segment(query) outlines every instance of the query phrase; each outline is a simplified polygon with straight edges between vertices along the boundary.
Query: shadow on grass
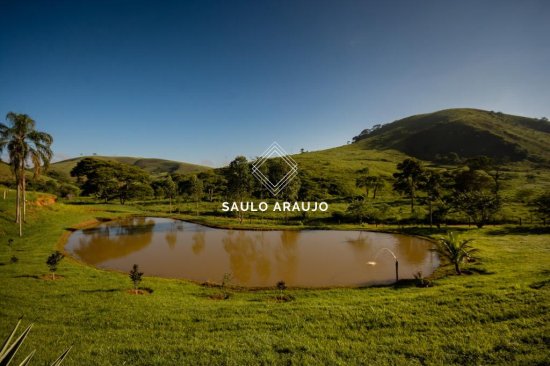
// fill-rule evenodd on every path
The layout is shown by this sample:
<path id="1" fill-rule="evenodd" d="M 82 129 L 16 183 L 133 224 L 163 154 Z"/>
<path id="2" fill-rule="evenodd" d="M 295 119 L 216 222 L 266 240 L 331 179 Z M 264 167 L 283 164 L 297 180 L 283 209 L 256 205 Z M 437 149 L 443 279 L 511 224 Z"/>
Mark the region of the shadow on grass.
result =
<path id="1" fill-rule="evenodd" d="M 547 286 L 550 286 L 550 279 L 548 280 L 538 281 L 533 283 L 529 285 L 530 288 L 535 289 L 541 289 Z"/>
<path id="2" fill-rule="evenodd" d="M 122 290 L 123 289 L 118 289 L 113 288 L 109 289 L 103 289 L 85 290 L 80 290 L 81 293 L 107 293 L 118 292 Z"/>
<path id="3" fill-rule="evenodd" d="M 466 274 L 472 274 L 489 275 L 495 274 L 497 272 L 488 271 L 488 270 L 484 268 L 469 267 L 467 268 L 462 271 Z"/>
<path id="4" fill-rule="evenodd" d="M 498 235 L 519 234 L 527 234 L 527 235 L 531 234 L 535 235 L 546 234 L 550 234 L 550 226 L 507 226 L 503 227 L 497 228 L 487 231 L 487 235 Z"/>
<path id="5" fill-rule="evenodd" d="M 66 201 L 65 204 L 70 205 L 80 206 L 85 205 L 98 205 L 103 204 L 105 203 L 93 202 L 73 201 Z"/>
<path id="6" fill-rule="evenodd" d="M 362 290 L 375 289 L 379 288 L 380 289 L 392 289 L 396 290 L 412 288 L 417 288 L 417 280 L 413 279 L 400 279 L 399 281 L 392 284 L 367 285 L 359 287 L 358 289 Z M 433 286 L 433 284 L 430 286 L 429 287 Z"/>
<path id="7" fill-rule="evenodd" d="M 19 276 L 14 276 L 14 278 L 26 278 L 41 279 L 41 277 L 37 275 L 17 275 Z"/>

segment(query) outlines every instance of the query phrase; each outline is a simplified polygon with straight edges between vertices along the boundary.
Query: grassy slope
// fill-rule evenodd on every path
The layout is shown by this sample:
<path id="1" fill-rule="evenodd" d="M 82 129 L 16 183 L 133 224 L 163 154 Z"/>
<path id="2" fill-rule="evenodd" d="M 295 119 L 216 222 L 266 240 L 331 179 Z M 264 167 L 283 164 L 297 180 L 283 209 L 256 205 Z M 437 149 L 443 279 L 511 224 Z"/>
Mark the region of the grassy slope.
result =
<path id="1" fill-rule="evenodd" d="M 314 177 L 324 177 L 339 183 L 358 194 L 365 192 L 355 187 L 355 180 L 359 175 L 358 170 L 369 167 L 369 174 L 390 178 L 396 170 L 396 165 L 409 156 L 396 150 L 384 150 L 372 149 L 370 141 L 363 140 L 359 142 L 325 150 L 293 155 L 298 164 L 300 170 Z M 503 217 L 510 219 L 518 219 L 522 217 L 525 221 L 530 215 L 526 206 L 517 197 L 519 191 L 531 191 L 531 198 L 545 191 L 550 190 L 550 170 L 537 168 L 535 164 L 523 161 L 507 163 L 503 166 L 501 195 L 505 200 L 505 205 L 501 213 Z M 391 181 L 388 181 L 384 189 L 377 194 L 377 200 L 372 202 L 376 204 L 386 203 L 390 205 L 391 214 L 395 216 L 408 214 L 408 202 L 393 191 L 391 187 Z M 424 161 L 425 166 L 435 168 L 457 169 L 457 166 L 443 166 Z"/>
<path id="2" fill-rule="evenodd" d="M 50 361 L 68 345 L 75 345 L 65 365 L 134 365 L 289 364 L 422 364 L 426 365 L 453 364 L 546 364 L 550 359 L 547 343 L 550 335 L 549 309 L 550 305 L 550 235 L 527 235 L 504 227 L 469 231 L 464 235 L 474 238 L 482 260 L 481 267 L 492 274 L 448 277 L 437 280 L 434 288 L 386 288 L 311 290 L 290 290 L 297 300 L 287 303 L 277 303 L 270 300 L 275 291 L 237 292 L 227 301 L 211 301 L 207 296 L 216 291 L 181 280 L 146 278 L 142 284 L 155 290 L 150 296 L 135 296 L 124 293 L 130 286 L 127 275 L 94 269 L 67 258 L 61 264 L 58 273 L 66 277 L 55 282 L 43 280 L 40 276 L 47 273 L 45 258 L 57 246 L 66 227 L 98 217 L 112 217 L 137 212 L 136 207 L 113 205 L 57 205 L 38 208 L 31 205 L 25 239 L 16 239 L 14 252 L 8 253 L 5 241 L 14 234 L 12 199 L 0 202 L 0 227 L 8 231 L 9 235 L 1 235 L 0 268 L 0 334 L 7 335 L 19 316 L 35 324 L 18 358 L 36 348 L 35 364 Z M 19 257 L 17 265 L 7 263 L 12 253 Z"/>
<path id="3" fill-rule="evenodd" d="M 550 161 L 550 122 L 524 117 L 473 109 L 449 109 L 431 113 L 412 116 L 387 124 L 366 137 L 363 141 L 367 142 L 371 148 L 384 149 L 395 149 L 423 159 L 433 159 L 436 154 L 455 152 L 462 156 L 486 155 L 496 158 L 507 156 L 513 159 L 519 159 L 515 150 L 523 150 L 531 157 L 536 156 Z"/>
<path id="4" fill-rule="evenodd" d="M 124 163 L 137 166 L 153 174 L 172 173 L 180 173 L 184 174 L 193 173 L 197 173 L 211 169 L 208 167 L 193 164 L 162 159 L 129 157 L 125 157 L 91 156 L 96 159 L 120 161 Z M 61 171 L 69 174 L 73 167 L 81 160 L 86 157 L 79 157 L 58 162 L 51 165 L 51 169 Z"/>

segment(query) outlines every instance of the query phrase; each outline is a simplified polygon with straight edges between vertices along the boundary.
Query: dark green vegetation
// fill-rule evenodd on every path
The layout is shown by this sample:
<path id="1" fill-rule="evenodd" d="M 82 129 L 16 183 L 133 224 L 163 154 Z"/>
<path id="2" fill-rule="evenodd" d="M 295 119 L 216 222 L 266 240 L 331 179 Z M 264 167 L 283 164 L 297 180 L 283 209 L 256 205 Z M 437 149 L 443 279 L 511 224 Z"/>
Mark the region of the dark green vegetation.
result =
<path id="1" fill-rule="evenodd" d="M 450 275 L 454 270 L 441 268 L 432 279 L 434 285 L 424 289 L 405 282 L 396 287 L 376 287 L 361 289 L 302 290 L 286 289 L 280 302 L 280 289 L 253 291 L 222 290 L 232 295 L 220 302 L 219 288 L 201 286 L 187 281 L 144 277 L 144 283 L 155 291 L 144 297 L 129 294 L 132 287 L 127 274 L 98 270 L 67 257 L 58 267 L 64 279 L 53 281 L 42 279 L 48 272 L 43 260 L 54 250 L 63 248 L 61 238 L 75 224 L 131 214 L 151 214 L 134 205 L 104 204 L 78 205 L 59 203 L 47 206 L 30 205 L 25 238 L 16 238 L 12 246 L 20 259 L 16 264 L 9 263 L 6 240 L 17 235 L 13 221 L 13 199 L 0 200 L 0 228 L 9 230 L 2 237 L 0 257 L 0 334 L 8 334 L 19 316 L 36 325 L 20 351 L 21 357 L 36 349 L 34 362 L 41 364 L 55 359 L 61 350 L 74 345 L 65 365 L 146 365 L 279 364 L 425 364 L 429 365 L 500 364 L 546 364 L 550 356 L 547 344 L 549 334 L 550 286 L 550 235 L 536 232 L 544 229 L 513 226 L 488 227 L 483 229 L 452 228 L 460 231 L 463 238 L 474 239 L 472 245 L 479 249 L 478 261 L 465 264 L 463 276 Z M 160 212 L 168 213 L 167 202 L 154 208 Z M 411 232 L 429 234 L 427 229 L 409 228 Z M 30 194 L 32 200 L 40 199 L 40 195 Z"/>

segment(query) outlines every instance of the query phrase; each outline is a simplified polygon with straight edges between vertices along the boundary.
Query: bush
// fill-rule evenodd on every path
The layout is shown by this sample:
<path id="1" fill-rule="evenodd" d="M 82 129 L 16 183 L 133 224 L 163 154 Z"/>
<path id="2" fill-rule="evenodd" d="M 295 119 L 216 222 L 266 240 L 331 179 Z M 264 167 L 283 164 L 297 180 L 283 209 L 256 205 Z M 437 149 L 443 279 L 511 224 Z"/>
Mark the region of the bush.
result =
<path id="1" fill-rule="evenodd" d="M 133 285 L 134 293 L 138 295 L 138 287 L 142 280 L 143 272 L 139 272 L 139 268 L 137 264 L 134 264 L 132 269 L 129 273 L 129 277 L 131 280 Z"/>
<path id="2" fill-rule="evenodd" d="M 64 257 L 64 256 L 61 252 L 57 251 L 56 251 L 50 255 L 47 260 L 46 263 L 48 265 L 49 269 L 52 274 L 52 279 L 55 280 L 55 273 L 57 269 L 57 267 L 60 262 Z"/>

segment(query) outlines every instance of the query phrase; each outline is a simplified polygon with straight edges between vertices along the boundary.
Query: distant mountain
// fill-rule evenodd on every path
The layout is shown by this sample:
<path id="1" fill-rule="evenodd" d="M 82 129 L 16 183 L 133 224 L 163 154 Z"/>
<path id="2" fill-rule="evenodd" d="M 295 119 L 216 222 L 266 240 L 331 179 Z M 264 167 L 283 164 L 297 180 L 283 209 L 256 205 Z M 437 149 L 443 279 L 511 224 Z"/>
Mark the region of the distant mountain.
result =
<path id="1" fill-rule="evenodd" d="M 82 157 L 74 158 L 65 160 L 51 164 L 50 169 L 60 171 L 69 174 L 72 169 L 78 162 L 87 157 L 102 160 L 110 160 L 120 162 L 139 167 L 153 174 L 176 173 L 188 174 L 189 173 L 198 173 L 212 169 L 209 167 L 182 162 L 161 159 L 151 158 L 127 157 L 121 157 L 115 156 L 111 157 L 107 156 L 84 156 Z"/>
<path id="2" fill-rule="evenodd" d="M 387 149 L 396 150 L 415 157 L 426 160 L 434 160 L 438 155 L 443 156 L 453 152 L 462 157 L 484 155 L 497 159 L 505 159 L 516 161 L 527 159 L 533 161 L 550 161 L 550 122 L 545 119 L 537 119 L 505 114 L 497 112 L 474 109 L 448 109 L 431 113 L 412 116 L 362 131 L 360 135 L 354 137 L 354 143 L 359 144 L 368 149 L 383 150 Z"/>

